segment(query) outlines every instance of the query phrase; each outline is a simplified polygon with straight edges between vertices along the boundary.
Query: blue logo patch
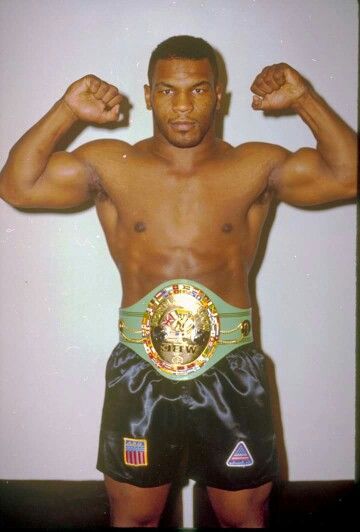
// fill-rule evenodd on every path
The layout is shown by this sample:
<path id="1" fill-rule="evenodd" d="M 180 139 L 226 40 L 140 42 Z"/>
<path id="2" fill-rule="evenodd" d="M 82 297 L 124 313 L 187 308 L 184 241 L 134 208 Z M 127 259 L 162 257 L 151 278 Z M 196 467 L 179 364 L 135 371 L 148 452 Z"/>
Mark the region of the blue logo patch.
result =
<path id="1" fill-rule="evenodd" d="M 226 465 L 229 467 L 248 467 L 253 465 L 254 461 L 249 450 L 244 442 L 238 442 L 227 460 Z"/>

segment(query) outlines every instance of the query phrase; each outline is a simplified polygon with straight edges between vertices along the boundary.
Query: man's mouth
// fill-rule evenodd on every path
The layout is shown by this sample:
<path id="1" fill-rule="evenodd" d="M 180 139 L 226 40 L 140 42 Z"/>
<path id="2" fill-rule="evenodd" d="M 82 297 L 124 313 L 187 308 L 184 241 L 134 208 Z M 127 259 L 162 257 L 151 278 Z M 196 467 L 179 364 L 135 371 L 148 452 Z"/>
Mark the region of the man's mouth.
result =
<path id="1" fill-rule="evenodd" d="M 171 127 L 175 129 L 177 131 L 186 132 L 193 128 L 195 124 L 195 122 L 186 120 L 176 120 L 178 121 L 174 121 L 170 122 Z"/>

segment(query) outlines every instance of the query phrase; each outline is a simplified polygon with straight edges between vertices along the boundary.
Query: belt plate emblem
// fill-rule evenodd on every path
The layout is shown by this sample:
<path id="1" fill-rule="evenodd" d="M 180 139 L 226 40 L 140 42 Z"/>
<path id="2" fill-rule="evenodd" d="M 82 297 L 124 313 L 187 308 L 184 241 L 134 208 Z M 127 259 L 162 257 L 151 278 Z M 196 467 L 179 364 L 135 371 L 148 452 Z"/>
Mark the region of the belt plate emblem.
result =
<path id="1" fill-rule="evenodd" d="M 214 304 L 208 296 L 200 289 L 191 285 L 175 284 L 162 289 L 151 299 L 145 312 L 142 324 L 142 333 L 145 350 L 149 356 L 163 372 L 179 374 L 186 374 L 196 370 L 204 364 L 212 354 L 218 342 L 220 330 L 218 313 Z"/>

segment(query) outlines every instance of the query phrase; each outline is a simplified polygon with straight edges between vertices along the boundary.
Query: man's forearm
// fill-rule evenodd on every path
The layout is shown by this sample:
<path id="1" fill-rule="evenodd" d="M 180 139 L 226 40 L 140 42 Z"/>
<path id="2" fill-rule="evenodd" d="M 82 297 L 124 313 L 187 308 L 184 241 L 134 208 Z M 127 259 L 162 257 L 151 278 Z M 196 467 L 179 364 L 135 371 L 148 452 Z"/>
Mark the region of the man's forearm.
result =
<path id="1" fill-rule="evenodd" d="M 352 182 L 356 180 L 357 168 L 357 137 L 355 133 L 329 106 L 318 94 L 311 90 L 301 97 L 293 107 L 312 131 L 317 141 L 317 149 L 325 162 L 332 172 L 335 178 Z"/>
<path id="2" fill-rule="evenodd" d="M 77 120 L 75 115 L 63 100 L 59 100 L 49 111 L 46 115 L 21 137 L 11 149 L 6 163 L 0 173 L 0 195 L 4 194 L 7 189 L 15 192 L 28 189 L 33 185 L 43 172 L 50 157 L 57 143 L 61 138 Z"/>

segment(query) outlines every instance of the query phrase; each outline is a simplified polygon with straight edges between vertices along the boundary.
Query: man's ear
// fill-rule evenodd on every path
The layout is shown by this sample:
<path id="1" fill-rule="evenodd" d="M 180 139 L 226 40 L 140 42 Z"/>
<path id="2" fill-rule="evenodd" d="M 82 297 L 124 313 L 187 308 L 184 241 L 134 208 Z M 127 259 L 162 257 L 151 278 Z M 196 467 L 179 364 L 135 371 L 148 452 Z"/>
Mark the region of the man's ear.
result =
<path id="1" fill-rule="evenodd" d="M 221 102 L 223 94 L 223 86 L 219 83 L 218 83 L 215 88 L 216 98 L 217 99 L 216 106 L 216 110 L 220 110 L 221 106 Z"/>
<path id="2" fill-rule="evenodd" d="M 147 109 L 150 110 L 152 109 L 151 100 L 151 89 L 149 85 L 145 83 L 144 87 L 144 91 L 146 106 Z"/>

